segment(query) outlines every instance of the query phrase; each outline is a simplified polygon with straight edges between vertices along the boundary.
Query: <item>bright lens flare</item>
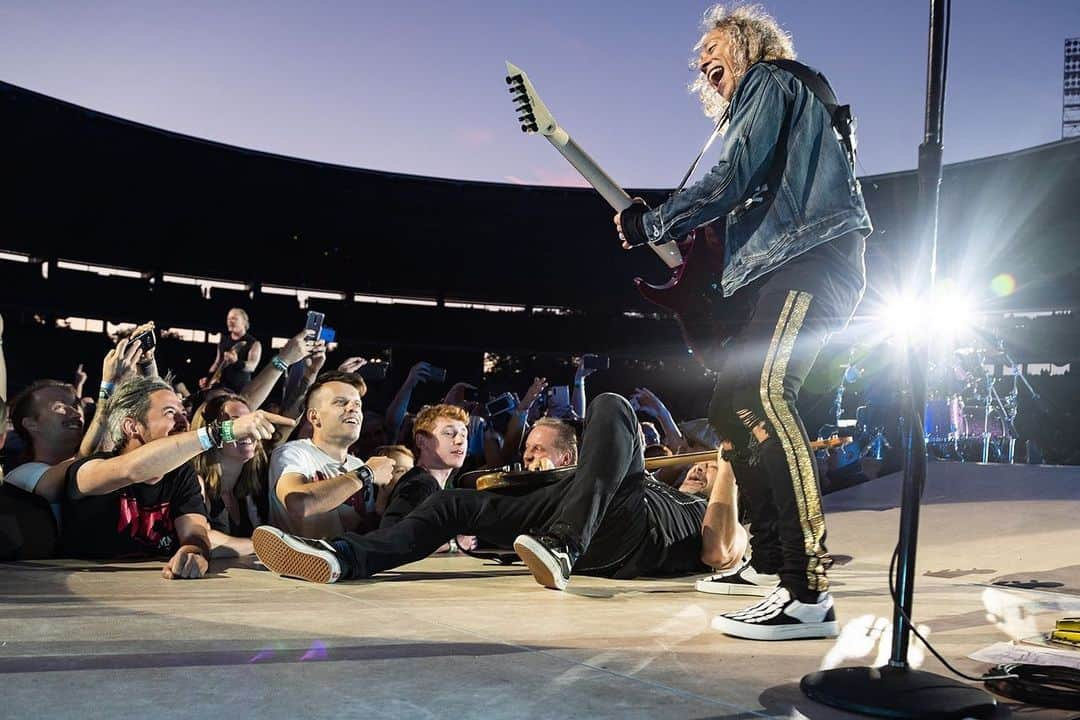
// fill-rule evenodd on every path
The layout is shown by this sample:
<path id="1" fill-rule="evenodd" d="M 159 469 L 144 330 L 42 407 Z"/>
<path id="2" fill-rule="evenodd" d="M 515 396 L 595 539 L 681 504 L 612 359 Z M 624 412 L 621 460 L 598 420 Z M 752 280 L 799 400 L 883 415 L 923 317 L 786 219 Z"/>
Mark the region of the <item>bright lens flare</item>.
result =
<path id="1" fill-rule="evenodd" d="M 1008 273 L 1002 273 L 994 277 L 991 282 L 991 289 L 993 293 L 999 297 L 1007 297 L 1015 292 L 1017 283 L 1015 277 Z"/>

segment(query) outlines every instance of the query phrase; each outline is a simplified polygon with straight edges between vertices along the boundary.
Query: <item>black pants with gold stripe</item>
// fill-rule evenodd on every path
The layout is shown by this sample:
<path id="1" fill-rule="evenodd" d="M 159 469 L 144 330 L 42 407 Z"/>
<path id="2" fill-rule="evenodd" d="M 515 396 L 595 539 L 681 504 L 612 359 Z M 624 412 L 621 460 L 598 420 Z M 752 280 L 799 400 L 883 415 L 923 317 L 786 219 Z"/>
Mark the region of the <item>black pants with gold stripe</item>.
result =
<path id="1" fill-rule="evenodd" d="M 742 502 L 749 517 L 753 567 L 759 572 L 780 574 L 781 584 L 803 602 L 815 601 L 818 593 L 829 589 L 826 571 L 831 562 L 825 546 L 826 533 L 816 464 L 805 429 L 796 407 L 798 394 L 828 336 L 847 323 L 862 293 L 862 278 L 846 272 L 840 282 L 828 269 L 807 263 L 789 269 L 785 266 L 737 292 L 749 293 L 754 309 L 750 318 L 724 347 L 722 364 L 710 408 L 710 420 L 720 437 L 731 441 L 736 449 L 730 456 Z"/>

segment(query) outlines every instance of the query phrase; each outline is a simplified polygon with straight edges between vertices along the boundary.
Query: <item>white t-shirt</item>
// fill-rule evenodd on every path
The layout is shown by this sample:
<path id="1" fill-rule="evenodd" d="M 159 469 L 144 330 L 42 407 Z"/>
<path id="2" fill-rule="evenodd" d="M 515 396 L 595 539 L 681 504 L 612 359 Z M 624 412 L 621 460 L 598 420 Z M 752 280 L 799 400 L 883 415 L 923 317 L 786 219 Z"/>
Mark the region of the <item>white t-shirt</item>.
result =
<path id="1" fill-rule="evenodd" d="M 48 463 L 36 462 L 28 462 L 20 465 L 9 473 L 4 474 L 3 483 L 10 484 L 30 493 L 34 492 L 42 476 L 51 467 Z M 59 502 L 52 502 L 50 505 L 59 529 L 61 507 Z"/>
<path id="2" fill-rule="evenodd" d="M 348 454 L 343 464 L 319 448 L 308 438 L 285 443 L 272 452 L 269 468 L 269 504 L 271 524 L 290 533 L 323 538 L 338 537 L 349 529 L 342 521 L 341 513 L 348 517 L 356 512 L 350 503 L 344 503 L 334 511 L 306 518 L 303 527 L 298 527 L 292 522 L 286 509 L 277 495 L 276 488 L 278 480 L 285 474 L 296 473 L 305 477 L 308 482 L 319 482 L 356 469 L 365 463 L 359 458 Z"/>
<path id="3" fill-rule="evenodd" d="M 27 462 L 20 465 L 10 472 L 5 474 L 3 478 L 4 483 L 13 485 L 30 493 L 34 492 L 38 483 L 45 472 L 51 466 L 41 462 Z"/>

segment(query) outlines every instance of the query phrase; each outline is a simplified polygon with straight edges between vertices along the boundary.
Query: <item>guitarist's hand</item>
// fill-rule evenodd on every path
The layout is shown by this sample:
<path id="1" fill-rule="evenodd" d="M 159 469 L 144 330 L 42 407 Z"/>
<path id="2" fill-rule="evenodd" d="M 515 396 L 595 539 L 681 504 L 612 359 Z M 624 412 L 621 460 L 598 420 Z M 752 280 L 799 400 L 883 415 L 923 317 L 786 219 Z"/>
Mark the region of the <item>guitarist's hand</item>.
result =
<path id="1" fill-rule="evenodd" d="M 650 208 L 641 197 L 635 197 L 631 206 L 614 216 L 613 220 L 624 249 L 630 249 L 648 242 L 643 223 L 643 216 Z"/>

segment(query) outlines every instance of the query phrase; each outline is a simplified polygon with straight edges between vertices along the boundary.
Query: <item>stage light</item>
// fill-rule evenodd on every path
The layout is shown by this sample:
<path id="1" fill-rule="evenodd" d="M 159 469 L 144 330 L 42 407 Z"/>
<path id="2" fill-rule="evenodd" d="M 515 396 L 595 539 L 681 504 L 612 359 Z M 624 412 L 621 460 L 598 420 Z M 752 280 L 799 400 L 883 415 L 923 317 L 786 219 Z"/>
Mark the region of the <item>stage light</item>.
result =
<path id="1" fill-rule="evenodd" d="M 922 302 L 913 297 L 895 297 L 887 300 L 880 315 L 883 323 L 883 328 L 888 336 L 904 339 L 917 335 L 924 323 L 924 307 Z"/>
<path id="2" fill-rule="evenodd" d="M 1002 273 L 994 277 L 991 282 L 991 289 L 993 293 L 999 297 L 1007 297 L 1015 292 L 1017 283 L 1015 277 L 1008 273 Z"/>

